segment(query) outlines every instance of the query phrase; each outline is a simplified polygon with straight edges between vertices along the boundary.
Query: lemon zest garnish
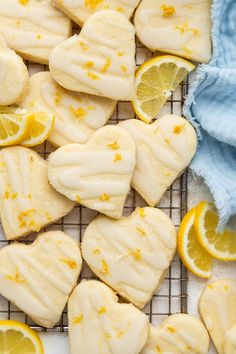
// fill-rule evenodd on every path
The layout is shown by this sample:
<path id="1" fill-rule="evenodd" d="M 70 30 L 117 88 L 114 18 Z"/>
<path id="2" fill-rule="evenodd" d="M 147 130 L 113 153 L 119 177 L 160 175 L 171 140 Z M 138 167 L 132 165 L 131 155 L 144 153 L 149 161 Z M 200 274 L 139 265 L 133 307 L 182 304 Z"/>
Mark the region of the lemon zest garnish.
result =
<path id="1" fill-rule="evenodd" d="M 213 284 L 209 284 L 208 287 L 210 289 L 214 289 L 214 285 Z"/>
<path id="2" fill-rule="evenodd" d="M 83 315 L 81 313 L 81 315 L 74 318 L 73 320 L 73 324 L 80 324 L 81 323 L 83 319 Z"/>
<path id="3" fill-rule="evenodd" d="M 116 150 L 120 148 L 120 147 L 117 142 L 117 141 L 112 142 L 114 143 L 108 144 L 107 143 L 107 147 L 112 148 L 110 149 Z"/>
<path id="4" fill-rule="evenodd" d="M 225 291 L 228 291 L 229 290 L 229 286 L 225 285 L 224 288 Z"/>
<path id="5" fill-rule="evenodd" d="M 110 6 L 108 5 L 103 5 L 103 9 L 105 10 L 109 10 L 110 8 Z"/>
<path id="6" fill-rule="evenodd" d="M 136 261 L 140 261 L 142 258 L 141 254 L 141 250 L 139 249 L 135 249 L 133 252 L 132 250 L 130 254 L 134 257 Z"/>
<path id="7" fill-rule="evenodd" d="M 47 219 L 49 220 L 47 221 L 51 221 L 52 219 L 51 215 L 47 212 L 45 214 Z"/>
<path id="8" fill-rule="evenodd" d="M 18 194 L 19 193 L 14 193 L 11 195 L 11 199 L 13 199 L 13 200 L 17 198 Z"/>
<path id="9" fill-rule="evenodd" d="M 41 39 L 42 37 L 43 36 L 39 34 L 37 35 L 36 36 L 37 39 Z"/>
<path id="10" fill-rule="evenodd" d="M 168 138 L 165 138 L 165 141 L 168 145 L 170 142 Z"/>
<path id="11" fill-rule="evenodd" d="M 106 307 L 102 306 L 98 311 L 98 314 L 101 315 L 105 313 L 106 313 Z"/>
<path id="12" fill-rule="evenodd" d="M 93 67 L 94 65 L 94 63 L 92 61 L 88 61 L 84 64 L 83 68 L 85 69 L 89 69 Z"/>
<path id="13" fill-rule="evenodd" d="M 176 11 L 175 9 L 176 8 L 172 6 L 168 6 L 163 4 L 163 6 L 162 4 L 160 8 L 163 12 L 163 15 L 162 16 L 166 18 L 168 18 L 174 15 Z"/>
<path id="14" fill-rule="evenodd" d="M 145 231 L 146 230 L 144 230 L 140 227 L 136 227 L 137 232 L 138 231 L 141 236 L 146 236 L 147 235 Z"/>
<path id="15" fill-rule="evenodd" d="M 17 283 L 22 283 L 27 281 L 23 278 L 21 278 L 21 276 L 17 268 L 16 271 L 16 272 L 14 276 L 10 275 L 5 276 L 5 278 L 16 282 Z"/>
<path id="16" fill-rule="evenodd" d="M 81 119 L 83 119 L 86 115 L 87 114 L 85 110 L 82 107 L 76 108 L 74 106 L 70 105 L 69 108 L 72 114 L 74 114 L 75 117 Z"/>
<path id="17" fill-rule="evenodd" d="M 121 154 L 115 154 L 114 161 L 115 162 L 121 161 L 122 159 L 122 158 Z"/>
<path id="18" fill-rule="evenodd" d="M 5 191 L 4 196 L 5 199 L 10 199 L 10 195 L 9 191 Z"/>
<path id="19" fill-rule="evenodd" d="M 81 46 L 82 50 L 87 51 L 89 48 L 84 42 L 80 42 L 79 45 Z"/>
<path id="20" fill-rule="evenodd" d="M 97 248 L 93 250 L 93 254 L 97 255 L 100 254 L 100 250 Z"/>
<path id="21" fill-rule="evenodd" d="M 121 65 L 121 70 L 125 73 L 127 73 L 127 67 L 123 65 Z"/>
<path id="22" fill-rule="evenodd" d="M 29 103 L 30 107 L 34 107 L 36 103 L 36 102 L 37 101 L 33 100 Z"/>
<path id="23" fill-rule="evenodd" d="M 187 46 L 183 46 L 182 49 L 185 53 L 191 55 L 192 53 L 192 52 Z"/>
<path id="24" fill-rule="evenodd" d="M 111 60 L 112 59 L 108 58 L 107 57 L 106 62 L 102 68 L 101 69 L 101 73 L 105 73 L 107 71 L 111 64 Z"/>
<path id="25" fill-rule="evenodd" d="M 70 259 L 60 259 L 60 261 L 66 264 L 72 269 L 73 269 L 77 268 L 77 264 L 74 260 Z"/>
<path id="26" fill-rule="evenodd" d="M 81 202 L 81 198 L 80 195 L 77 195 L 76 198 L 76 202 L 79 203 Z"/>
<path id="27" fill-rule="evenodd" d="M 182 34 L 187 33 L 185 32 L 191 31 L 187 22 L 185 22 L 181 25 L 176 25 L 175 28 L 179 30 L 181 33 Z"/>
<path id="28" fill-rule="evenodd" d="M 109 274 L 109 267 L 106 261 L 104 260 L 101 261 L 102 265 L 102 273 L 107 274 L 105 275 Z"/>
<path id="29" fill-rule="evenodd" d="M 105 333 L 105 337 L 108 339 L 112 338 L 111 337 L 111 334 L 109 333 Z"/>
<path id="30" fill-rule="evenodd" d="M 124 330 L 121 331 L 117 333 L 117 338 L 119 338 L 124 334 L 125 334 L 126 331 Z"/>
<path id="31" fill-rule="evenodd" d="M 168 326 L 167 329 L 169 332 L 174 333 L 176 332 L 175 328 Z"/>
<path id="32" fill-rule="evenodd" d="M 120 7 L 118 7 L 117 6 L 116 11 L 120 12 L 124 12 L 124 8 Z"/>
<path id="33" fill-rule="evenodd" d="M 160 347 L 159 346 L 155 346 L 157 347 L 155 348 L 157 352 L 157 353 L 161 353 L 162 351 Z"/>
<path id="34" fill-rule="evenodd" d="M 124 54 L 124 52 L 119 52 L 116 54 L 120 57 L 122 57 Z"/>
<path id="35" fill-rule="evenodd" d="M 22 6 L 26 6 L 28 4 L 29 0 L 18 0 L 19 4 L 24 5 Z"/>
<path id="36" fill-rule="evenodd" d="M 28 199 L 31 199 L 32 197 L 31 193 L 30 195 L 29 193 L 27 196 Z"/>
<path id="37" fill-rule="evenodd" d="M 110 196 L 106 193 L 104 193 L 98 198 L 102 201 L 106 201 L 110 200 Z"/>
<path id="38" fill-rule="evenodd" d="M 36 230 L 40 229 L 32 219 L 28 220 L 28 218 L 31 218 L 33 213 L 35 212 L 35 209 L 28 209 L 30 210 L 23 211 L 19 213 L 18 218 L 19 226 L 20 228 L 29 227 L 36 227 L 32 230 L 38 231 Z"/>
<path id="39" fill-rule="evenodd" d="M 87 72 L 88 77 L 89 77 L 93 80 L 99 80 L 99 76 L 95 74 L 94 74 L 91 72 Z"/>
<path id="40" fill-rule="evenodd" d="M 139 208 L 138 211 L 139 209 L 139 214 L 141 217 L 145 217 L 146 216 L 144 208 Z"/>
<path id="41" fill-rule="evenodd" d="M 93 12 L 94 11 L 96 10 L 98 6 L 102 4 L 104 0 L 85 0 L 85 6 L 90 8 Z"/>
<path id="42" fill-rule="evenodd" d="M 57 91 L 55 94 L 55 98 L 54 101 L 56 105 L 59 105 L 61 103 L 62 97 L 61 93 Z"/>
<path id="43" fill-rule="evenodd" d="M 96 107 L 92 105 L 88 105 L 88 109 L 94 111 L 96 110 Z"/>
<path id="44" fill-rule="evenodd" d="M 184 127 L 184 125 L 178 125 L 174 127 L 173 132 L 175 134 L 179 134 L 183 131 Z"/>

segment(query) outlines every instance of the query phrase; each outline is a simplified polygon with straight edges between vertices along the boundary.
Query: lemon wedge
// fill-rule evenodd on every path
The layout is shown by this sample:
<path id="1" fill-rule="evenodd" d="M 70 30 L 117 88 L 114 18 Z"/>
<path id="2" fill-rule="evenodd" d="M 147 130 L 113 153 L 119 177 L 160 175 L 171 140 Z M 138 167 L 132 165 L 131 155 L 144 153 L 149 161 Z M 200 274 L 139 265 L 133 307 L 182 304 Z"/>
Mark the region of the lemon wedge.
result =
<path id="1" fill-rule="evenodd" d="M 3 146 L 16 145 L 20 143 L 26 138 L 29 133 L 32 124 L 34 120 L 34 119 L 31 114 L 5 113 L 0 113 L 0 146 Z"/>
<path id="2" fill-rule="evenodd" d="M 21 144 L 22 145 L 26 147 L 30 147 L 38 145 L 42 143 L 47 139 L 50 134 L 54 124 L 54 115 L 42 112 L 32 113 L 33 121 L 30 130 L 27 137 Z"/>
<path id="3" fill-rule="evenodd" d="M 195 230 L 194 224 L 197 208 L 197 206 L 188 212 L 183 219 L 179 228 L 178 235 L 178 252 L 181 259 L 186 268 L 194 274 L 202 278 L 209 278 L 211 275 L 212 262 L 212 258 L 210 254 L 199 244 Z"/>
<path id="4" fill-rule="evenodd" d="M 44 351 L 42 343 L 39 337 L 36 332 L 26 325 L 19 322 L 7 320 L 0 320 L 0 353 L 9 354 L 44 354 Z"/>
<path id="5" fill-rule="evenodd" d="M 193 64 L 184 59 L 174 56 L 166 55 L 164 56 L 158 56 L 151 59 L 142 64 L 136 72 L 135 85 L 135 95 L 132 104 L 135 112 L 139 119 L 147 123 L 150 123 L 152 119 L 156 116 L 178 86 L 195 67 Z"/>
<path id="6" fill-rule="evenodd" d="M 216 231 L 219 219 L 217 213 L 213 204 L 202 201 L 198 206 L 196 210 L 196 215 L 194 223 L 195 228 L 198 240 L 202 247 L 212 256 L 220 260 L 227 261 L 236 261 L 236 232 L 226 228 L 222 233 Z"/>

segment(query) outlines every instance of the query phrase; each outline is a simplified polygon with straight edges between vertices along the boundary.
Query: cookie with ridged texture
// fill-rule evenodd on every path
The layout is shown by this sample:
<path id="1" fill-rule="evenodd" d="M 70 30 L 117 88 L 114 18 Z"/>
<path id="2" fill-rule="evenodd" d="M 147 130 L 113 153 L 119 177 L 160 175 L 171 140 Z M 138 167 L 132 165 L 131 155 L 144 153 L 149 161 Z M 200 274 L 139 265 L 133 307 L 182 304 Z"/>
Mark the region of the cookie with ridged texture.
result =
<path id="1" fill-rule="evenodd" d="M 68 306 L 69 328 L 69 334 L 70 350 L 71 354 L 77 354 L 79 349 L 79 354 L 87 354 L 91 353 L 96 354 L 139 354 L 146 342 L 149 331 L 149 324 L 148 317 L 134 306 L 130 304 L 119 303 L 116 294 L 107 286 L 99 281 L 92 280 L 88 281 L 82 281 L 75 289 L 69 299 Z"/>
<path id="2" fill-rule="evenodd" d="M 5 235 L 8 240 L 27 235 L 32 232 L 38 231 L 45 226 L 52 223 L 69 213 L 74 208 L 74 203 L 54 190 L 48 182 L 47 175 L 47 169 L 48 163 L 34 150 L 22 147 L 11 147 L 0 150 L 0 215 L 3 228 Z"/>
<path id="3" fill-rule="evenodd" d="M 67 90 L 58 85 L 49 72 L 39 72 L 31 76 L 30 79 L 29 89 L 25 98 L 19 106 L 31 112 L 46 112 L 55 116 L 55 122 L 52 130 L 48 138 L 51 143 L 56 146 L 61 146 L 67 144 L 74 143 L 85 144 L 96 130 L 105 125 L 111 116 L 115 109 L 117 102 L 113 100 L 105 98 L 82 93 L 78 93 Z"/>
<path id="4" fill-rule="evenodd" d="M 141 354 L 155 354 L 159 353 L 178 354 L 207 354 L 209 349 L 209 336 L 207 331 L 203 324 L 199 319 L 194 317 L 187 314 L 176 314 L 168 317 L 161 325 L 156 327 L 152 326 L 151 327 L 149 338 L 144 348 L 141 352 Z"/>
<path id="5" fill-rule="evenodd" d="M 5 247 L 0 250 L 0 293 L 16 306 L 28 315 L 38 324 L 44 327 L 51 328 L 56 325 L 60 318 L 68 299 L 69 295 L 75 286 L 81 269 L 82 262 L 81 255 L 78 243 L 65 233 L 61 231 L 51 231 L 39 235 L 35 241 L 30 245 L 26 245 L 21 243 L 14 243 Z"/>
<path id="6" fill-rule="evenodd" d="M 195 154 L 197 145 L 197 136 L 193 127 L 188 121 L 181 117 L 173 115 L 165 115 L 160 118 L 150 125 L 137 120 L 128 120 L 124 121 L 119 124 L 122 128 L 126 129 L 135 142 L 137 163 L 132 180 L 132 185 L 136 190 L 145 200 L 151 206 L 155 206 L 160 200 L 166 191 L 175 180 L 185 169 L 189 164 Z"/>
<path id="7" fill-rule="evenodd" d="M 232 326 L 236 324 L 236 282 L 231 279 L 221 279 L 206 286 L 201 296 L 199 303 L 199 311 L 214 344 L 218 352 L 219 353 L 223 353 L 224 343 L 224 339 L 226 334 Z"/>
<path id="8" fill-rule="evenodd" d="M 82 145 L 78 144 L 69 144 L 61 147 L 49 156 L 48 177 L 51 184 L 57 191 L 80 204 L 114 218 L 119 218 L 122 214 L 124 204 L 127 196 L 130 190 L 130 184 L 135 165 L 135 146 L 133 140 L 126 131 L 118 126 L 109 125 L 99 129 L 93 135 L 86 144 Z"/>
<path id="9" fill-rule="evenodd" d="M 68 18 L 52 5 L 50 0 L 0 0 L 0 31 L 6 39 L 8 46 L 13 49 L 25 59 L 44 64 L 48 64 L 49 56 L 50 52 L 56 45 L 70 36 L 72 32 L 71 22 Z"/>
<path id="10" fill-rule="evenodd" d="M 137 208 L 129 217 L 123 217 L 118 220 L 114 220 L 107 217 L 101 216 L 96 217 L 89 225 L 85 231 L 82 243 L 82 249 L 83 257 L 89 266 L 97 276 L 115 290 L 120 295 L 142 309 L 160 287 L 167 271 L 174 256 L 176 248 L 176 230 L 170 218 L 160 210 L 155 208 L 146 207 L 144 208 Z"/>
<path id="11" fill-rule="evenodd" d="M 112 10 L 117 11 L 124 15 L 125 17 L 130 18 L 138 4 L 139 4 L 140 0 L 53 0 L 53 4 L 59 9 L 63 12 L 75 22 L 81 26 L 87 20 L 89 16 L 98 11 L 105 10 Z"/>
<path id="12" fill-rule="evenodd" d="M 196 0 L 142 0 L 136 12 L 134 21 L 137 35 L 140 41 L 151 50 L 165 52 L 177 55 L 194 61 L 208 63 L 211 57 L 211 0 L 200 1 Z"/>
<path id="13" fill-rule="evenodd" d="M 28 70 L 21 57 L 15 53 L 15 51 L 10 49 L 7 45 L 4 38 L 0 33 L 0 105 L 10 105 L 15 103 L 19 103 L 24 97 L 28 88 L 29 79 Z"/>
<path id="14" fill-rule="evenodd" d="M 116 11 L 100 11 L 90 16 L 82 28 L 81 32 L 56 46 L 51 52 L 49 64 L 51 74 L 58 83 L 65 88 L 74 91 L 87 93 L 110 98 L 117 100 L 128 101 L 133 99 L 134 91 L 135 51 L 135 28 L 124 16 Z"/>

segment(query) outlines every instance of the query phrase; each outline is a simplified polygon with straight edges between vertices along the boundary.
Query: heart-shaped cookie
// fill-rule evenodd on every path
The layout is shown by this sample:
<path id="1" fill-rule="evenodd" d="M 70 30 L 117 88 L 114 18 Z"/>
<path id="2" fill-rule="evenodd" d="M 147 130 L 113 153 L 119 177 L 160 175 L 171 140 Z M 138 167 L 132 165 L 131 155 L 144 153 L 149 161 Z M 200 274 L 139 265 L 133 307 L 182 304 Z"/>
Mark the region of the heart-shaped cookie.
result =
<path id="1" fill-rule="evenodd" d="M 40 72 L 30 76 L 30 86 L 26 97 L 20 106 L 32 112 L 45 112 L 55 115 L 55 121 L 53 129 L 48 139 L 53 145 L 60 146 L 71 143 L 76 143 L 85 144 L 95 131 L 106 124 L 106 123 L 111 116 L 116 106 L 117 102 L 113 100 L 88 94 L 78 93 L 66 90 L 56 83 L 49 72 Z"/>
<path id="2" fill-rule="evenodd" d="M 210 284 L 206 286 L 201 296 L 199 304 L 199 311 L 214 344 L 218 352 L 219 353 L 223 353 L 224 341 L 224 337 L 227 332 L 232 326 L 236 324 L 236 281 L 229 279 L 222 279 Z"/>
<path id="3" fill-rule="evenodd" d="M 22 147 L 11 147 L 0 150 L 0 212 L 3 229 L 7 239 L 15 239 L 19 237 L 24 236 L 34 231 L 38 231 L 43 227 L 59 219 L 71 211 L 75 204 L 55 191 L 48 182 L 47 175 L 47 162 L 40 157 L 35 151 Z"/>
<path id="4" fill-rule="evenodd" d="M 15 243 L 5 247 L 0 250 L 0 293 L 33 319 L 38 324 L 51 329 L 59 320 L 63 310 L 67 302 L 69 295 L 75 286 L 81 269 L 82 260 L 78 243 L 65 233 L 60 231 L 51 231 L 38 236 L 34 243 L 30 245 Z"/>
<path id="5" fill-rule="evenodd" d="M 113 10 L 122 13 L 125 17 L 130 18 L 132 15 L 140 0 L 62 0 L 53 0 L 54 5 L 68 16 L 75 22 L 81 26 L 87 20 L 89 16 L 98 11 L 105 10 Z"/>
<path id="6" fill-rule="evenodd" d="M 118 303 L 118 298 L 110 288 L 101 282 L 92 280 L 90 281 L 84 281 L 77 286 L 70 297 L 68 305 L 70 354 L 78 354 L 78 347 L 80 354 L 139 354 L 146 342 L 149 331 L 149 325 L 147 316 L 131 304 Z"/>
<path id="7" fill-rule="evenodd" d="M 9 105 L 15 103 L 17 103 L 23 99 L 27 91 L 29 78 L 27 68 L 23 61 L 21 57 L 17 55 L 14 51 L 9 48 L 8 47 L 4 38 L 0 33 L 0 105 Z"/>
<path id="8" fill-rule="evenodd" d="M 135 28 L 124 16 L 117 12 L 113 11 L 99 11 L 89 17 L 79 34 L 72 37 L 56 46 L 52 51 L 50 57 L 50 71 L 55 80 L 63 87 L 70 90 L 87 93 L 110 98 L 117 100 L 132 100 L 134 91 L 135 51 Z"/>
<path id="9" fill-rule="evenodd" d="M 177 354 L 207 354 L 209 349 L 209 337 L 207 331 L 204 326 L 200 320 L 194 317 L 187 314 L 176 314 L 167 318 L 160 326 L 156 327 L 151 326 L 149 338 L 144 348 L 141 352 L 141 354 L 156 354 L 160 353 Z"/>
<path id="10" fill-rule="evenodd" d="M 197 137 L 194 129 L 188 121 L 181 117 L 173 115 L 165 115 L 150 125 L 137 120 L 127 120 L 120 123 L 120 126 L 128 131 L 128 132 L 135 141 L 137 162 L 132 181 L 132 185 L 150 206 L 154 206 L 158 203 L 165 192 L 175 180 L 185 169 L 189 164 L 193 157 L 196 151 L 197 141 Z"/>
<path id="11" fill-rule="evenodd" d="M 49 59 L 49 55 L 53 47 L 70 36 L 71 34 L 71 21 L 63 14 L 52 5 L 50 0 L 0 0 L 0 31 L 4 36 L 9 46 L 15 50 L 25 59 L 35 61 L 43 64 L 47 64 Z"/>
<path id="12" fill-rule="evenodd" d="M 200 62 L 209 62 L 211 55 L 211 0 L 196 1 L 190 0 L 142 0 L 136 12 L 134 21 L 137 35 L 141 42 L 151 50 L 170 53 Z"/>
<path id="13" fill-rule="evenodd" d="M 83 257 L 94 272 L 99 277 L 122 296 L 141 308 L 152 298 L 154 292 L 158 290 L 175 253 L 176 247 L 176 233 L 174 225 L 168 216 L 161 211 L 155 208 L 146 207 L 144 208 L 137 208 L 130 216 L 115 220 L 103 216 L 99 216 L 92 221 L 85 231 L 82 243 L 82 249 Z"/>
<path id="14" fill-rule="evenodd" d="M 123 207 L 126 197 L 130 190 L 130 184 L 135 164 L 135 146 L 133 141 L 125 130 L 117 126 L 107 126 L 97 130 L 85 145 L 73 144 L 64 145 L 49 156 L 48 177 L 50 182 L 55 189 L 69 198 L 87 207 L 98 211 L 114 218 L 119 218 L 122 214 Z"/>

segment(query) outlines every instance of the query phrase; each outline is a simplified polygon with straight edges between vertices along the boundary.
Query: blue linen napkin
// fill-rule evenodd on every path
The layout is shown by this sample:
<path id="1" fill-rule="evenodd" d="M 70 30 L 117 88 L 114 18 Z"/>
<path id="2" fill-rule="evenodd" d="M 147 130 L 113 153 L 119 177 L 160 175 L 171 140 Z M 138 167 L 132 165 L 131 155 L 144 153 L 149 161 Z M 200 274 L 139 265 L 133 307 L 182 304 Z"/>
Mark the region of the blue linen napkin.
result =
<path id="1" fill-rule="evenodd" d="M 198 175 L 202 176 L 212 192 L 220 216 L 219 229 L 221 230 L 229 220 L 231 216 L 236 214 L 236 0 L 214 0 L 212 6 L 212 18 L 213 26 L 212 30 L 213 48 L 213 57 L 209 64 L 199 66 L 197 70 L 196 76 L 185 103 L 184 112 L 187 118 L 197 127 L 199 135 L 199 146 L 195 157 L 190 167 Z"/>

